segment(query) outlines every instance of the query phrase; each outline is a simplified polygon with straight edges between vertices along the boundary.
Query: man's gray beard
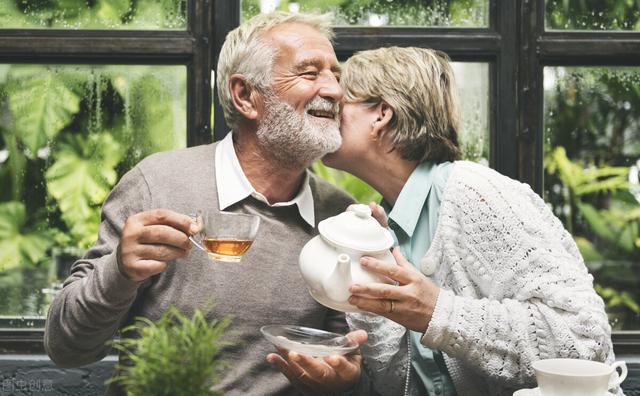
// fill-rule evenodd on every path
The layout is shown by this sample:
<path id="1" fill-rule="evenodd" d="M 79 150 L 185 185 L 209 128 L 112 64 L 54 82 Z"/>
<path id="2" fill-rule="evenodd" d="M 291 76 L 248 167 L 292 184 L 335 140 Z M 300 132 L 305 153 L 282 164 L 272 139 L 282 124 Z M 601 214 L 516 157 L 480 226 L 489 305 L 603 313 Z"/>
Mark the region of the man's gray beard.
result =
<path id="1" fill-rule="evenodd" d="M 284 167 L 291 169 L 303 169 L 309 166 L 316 160 L 328 154 L 338 150 L 342 142 L 337 114 L 338 114 L 338 104 L 318 96 L 306 105 L 304 114 L 299 114 L 294 107 L 282 100 L 274 92 L 266 92 L 264 96 L 265 113 L 263 121 L 259 125 L 256 133 L 258 142 L 262 148 Z M 311 116 L 307 113 L 308 109 L 332 110 L 337 115 L 334 120 Z"/>

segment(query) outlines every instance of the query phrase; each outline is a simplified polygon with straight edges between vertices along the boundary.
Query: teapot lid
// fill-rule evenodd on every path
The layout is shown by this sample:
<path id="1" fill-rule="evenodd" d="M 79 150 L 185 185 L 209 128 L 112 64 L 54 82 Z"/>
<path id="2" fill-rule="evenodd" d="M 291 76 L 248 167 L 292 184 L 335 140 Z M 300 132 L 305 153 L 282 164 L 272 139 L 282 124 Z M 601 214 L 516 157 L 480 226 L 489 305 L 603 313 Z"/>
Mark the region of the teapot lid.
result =
<path id="1" fill-rule="evenodd" d="M 334 245 L 340 246 L 359 251 L 370 252 L 380 251 L 388 249 L 393 245 L 394 241 L 389 231 L 381 226 L 372 216 L 371 210 L 368 205 L 359 204 L 353 205 L 346 211 L 336 216 L 328 218 L 320 222 L 318 226 L 321 236 Z"/>

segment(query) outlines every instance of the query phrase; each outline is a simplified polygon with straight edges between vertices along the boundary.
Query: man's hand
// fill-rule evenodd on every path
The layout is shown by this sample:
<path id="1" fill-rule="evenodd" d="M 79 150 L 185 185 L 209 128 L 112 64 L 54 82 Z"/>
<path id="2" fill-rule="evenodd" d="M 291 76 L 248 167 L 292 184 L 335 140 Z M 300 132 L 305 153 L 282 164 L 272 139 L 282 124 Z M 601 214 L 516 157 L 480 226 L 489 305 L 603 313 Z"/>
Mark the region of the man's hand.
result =
<path id="1" fill-rule="evenodd" d="M 332 356 L 321 358 L 314 358 L 285 350 L 279 350 L 281 355 L 273 353 L 267 356 L 267 361 L 275 365 L 289 380 L 296 388 L 308 396 L 325 396 L 337 394 L 353 388 L 359 380 L 361 372 L 361 358 L 359 350 L 343 356 Z M 363 330 L 357 330 L 346 335 L 350 339 L 361 345 L 367 341 L 367 333 Z"/>
<path id="2" fill-rule="evenodd" d="M 188 216 L 165 209 L 154 209 L 130 216 L 125 223 L 117 252 L 119 269 L 123 275 L 134 281 L 142 281 L 165 270 L 167 265 L 167 261 L 183 257 L 189 253 L 191 246 L 188 236 L 198 231 L 193 219 Z"/>

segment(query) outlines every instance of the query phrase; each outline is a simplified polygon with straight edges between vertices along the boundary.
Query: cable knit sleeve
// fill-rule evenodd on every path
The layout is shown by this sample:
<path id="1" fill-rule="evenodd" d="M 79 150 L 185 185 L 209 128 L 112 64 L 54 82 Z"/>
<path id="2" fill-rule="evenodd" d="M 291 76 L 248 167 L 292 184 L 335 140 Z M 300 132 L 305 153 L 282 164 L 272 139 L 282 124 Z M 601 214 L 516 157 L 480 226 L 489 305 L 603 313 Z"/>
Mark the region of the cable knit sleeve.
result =
<path id="1" fill-rule="evenodd" d="M 569 357 L 611 362 L 613 355 L 609 326 L 602 299 L 594 292 L 592 276 L 588 272 L 572 238 L 542 200 L 528 186 L 507 178 L 487 168 L 462 164 L 445 192 L 437 233 L 429 253 L 440 265 L 434 277 L 442 287 L 430 324 L 422 339 L 424 345 L 441 350 L 487 381 L 490 389 L 530 385 L 534 382 L 531 361 L 555 357 Z"/>

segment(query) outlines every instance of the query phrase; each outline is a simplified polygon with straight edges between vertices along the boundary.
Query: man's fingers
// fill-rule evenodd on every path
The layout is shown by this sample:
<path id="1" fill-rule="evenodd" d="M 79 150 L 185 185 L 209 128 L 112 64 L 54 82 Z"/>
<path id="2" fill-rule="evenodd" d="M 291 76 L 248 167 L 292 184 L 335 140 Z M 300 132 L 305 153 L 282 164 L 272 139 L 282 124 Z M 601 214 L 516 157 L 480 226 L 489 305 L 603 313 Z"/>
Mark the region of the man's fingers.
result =
<path id="1" fill-rule="evenodd" d="M 162 261 L 152 260 L 139 260 L 138 265 L 134 268 L 129 269 L 129 274 L 126 275 L 133 279 L 145 279 L 151 276 L 159 273 L 164 271 L 167 267 L 167 263 Z"/>
<path id="2" fill-rule="evenodd" d="M 182 249 L 167 245 L 155 244 L 142 244 L 144 245 L 139 245 L 136 251 L 138 256 L 143 260 L 147 260 L 168 261 L 173 260 L 184 257 L 189 251 L 188 249 Z"/>
<path id="3" fill-rule="evenodd" d="M 301 379 L 309 376 L 304 370 L 292 357 L 296 357 L 297 354 L 294 352 L 288 352 L 280 357 L 287 363 L 288 371 L 293 377 L 295 379 Z"/>
<path id="4" fill-rule="evenodd" d="M 360 356 L 356 355 L 352 356 L 347 355 L 345 356 L 329 356 L 324 358 L 324 361 L 332 368 L 336 375 L 340 378 L 345 382 L 350 382 L 353 378 L 359 374 L 359 366 Z"/>
<path id="5" fill-rule="evenodd" d="M 290 372 L 288 362 L 279 355 L 275 353 L 272 353 L 267 355 L 267 361 L 272 364 L 276 366 L 282 373 L 288 376 L 289 370 Z"/>
<path id="6" fill-rule="evenodd" d="M 294 386 L 305 394 L 312 394 L 312 390 L 308 383 L 305 381 L 309 379 L 305 372 L 300 373 L 300 372 L 296 370 L 292 370 L 292 365 L 285 359 L 281 356 L 272 352 L 271 354 L 268 354 L 266 360 L 270 363 L 276 366 L 276 367 Z"/>
<path id="7" fill-rule="evenodd" d="M 267 354 L 267 361 L 275 366 L 291 381 L 298 381 L 298 379 L 304 376 L 304 372 L 300 371 L 300 367 L 295 367 L 287 360 L 280 355 L 275 353 Z"/>
<path id="8" fill-rule="evenodd" d="M 362 345 L 367 342 L 368 338 L 368 336 L 367 331 L 359 329 L 361 330 L 356 330 L 347 334 L 346 337 L 352 341 L 357 343 L 358 345 Z"/>
<path id="9" fill-rule="evenodd" d="M 189 249 L 191 246 L 188 235 L 170 226 L 164 225 L 147 225 L 149 226 L 144 226 L 140 232 L 139 242 L 143 244 L 159 244 L 168 245 L 185 250 Z"/>
<path id="10" fill-rule="evenodd" d="M 135 215 L 142 225 L 167 225 L 179 230 L 188 235 L 192 235 L 192 225 L 196 228 L 195 220 L 189 216 L 166 209 L 154 209 L 148 211 L 142 212 Z"/>
<path id="11" fill-rule="evenodd" d="M 303 354 L 299 354 L 294 352 L 289 352 L 289 358 L 299 366 L 303 371 L 307 372 L 310 376 L 321 383 L 330 377 L 330 368 L 323 360 L 314 358 Z"/>

